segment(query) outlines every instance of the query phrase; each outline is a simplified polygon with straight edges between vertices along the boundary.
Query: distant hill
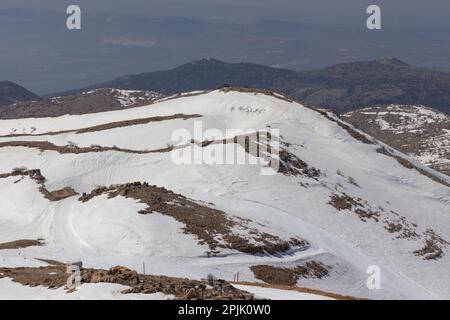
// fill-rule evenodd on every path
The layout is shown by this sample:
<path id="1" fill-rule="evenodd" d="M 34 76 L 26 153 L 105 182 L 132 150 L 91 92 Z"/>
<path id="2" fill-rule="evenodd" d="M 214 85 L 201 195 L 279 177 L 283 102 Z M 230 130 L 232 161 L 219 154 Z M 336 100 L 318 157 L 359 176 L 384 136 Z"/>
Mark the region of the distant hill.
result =
<path id="1" fill-rule="evenodd" d="M 107 82 L 89 87 L 94 88 L 108 87 L 125 89 L 148 90 L 169 94 L 188 91 L 214 89 L 225 83 L 235 86 L 246 86 L 264 88 L 280 91 L 292 96 L 300 100 L 320 107 L 331 108 L 339 112 L 349 111 L 369 105 L 397 103 L 401 104 L 426 105 L 450 114 L 450 74 L 411 66 L 395 58 L 388 58 L 372 61 L 339 64 L 319 70 L 298 72 L 254 64 L 246 63 L 227 63 L 214 59 L 205 59 L 186 64 L 170 70 L 144 73 L 117 78 Z"/>
<path id="2" fill-rule="evenodd" d="M 215 89 L 219 86 L 226 83 L 236 86 L 247 86 L 262 88 L 271 88 L 275 86 L 281 86 L 286 82 L 295 82 L 298 78 L 297 72 L 285 69 L 279 69 L 261 65 L 248 63 L 228 63 L 215 59 L 203 59 L 180 66 L 171 70 L 151 72 L 133 75 L 129 75 L 83 89 L 69 91 L 69 93 L 80 91 L 84 91 L 91 88 L 118 88 L 138 90 L 149 90 L 147 88 L 153 88 L 152 91 L 168 94 L 198 90 L 206 90 Z"/>
<path id="3" fill-rule="evenodd" d="M 0 108 L 0 119 L 9 119 L 41 117 L 55 117 L 68 114 L 72 115 L 94 113 L 115 110 L 120 110 L 150 104 L 162 98 L 163 95 L 155 92 L 131 90 L 124 90 L 103 88 L 92 90 L 71 95 L 67 95 L 34 101 L 25 101 L 19 102 Z"/>
<path id="4" fill-rule="evenodd" d="M 8 105 L 19 101 L 36 100 L 42 99 L 37 95 L 31 92 L 17 84 L 9 81 L 0 81 L 0 106 Z"/>
<path id="5" fill-rule="evenodd" d="M 423 106 L 405 105 L 387 105 L 383 106 L 373 106 L 343 114 L 342 118 L 359 129 L 369 134 L 400 151 L 407 154 L 437 171 L 450 175 L 450 116 L 429 108 Z"/>
<path id="6" fill-rule="evenodd" d="M 383 59 L 374 61 L 341 64 L 320 70 L 300 73 L 301 78 L 297 89 L 290 88 L 295 97 L 315 105 L 331 108 L 339 112 L 357 109 L 364 106 L 380 104 L 391 104 L 426 105 L 450 114 L 450 74 L 411 66 L 397 59 Z"/>

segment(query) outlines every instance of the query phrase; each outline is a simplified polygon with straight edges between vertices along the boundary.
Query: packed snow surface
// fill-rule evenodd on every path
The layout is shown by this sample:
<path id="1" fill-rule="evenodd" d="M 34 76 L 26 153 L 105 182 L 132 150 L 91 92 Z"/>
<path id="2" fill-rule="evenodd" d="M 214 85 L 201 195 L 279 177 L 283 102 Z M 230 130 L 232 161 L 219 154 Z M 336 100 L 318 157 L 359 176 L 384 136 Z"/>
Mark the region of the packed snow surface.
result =
<path id="1" fill-rule="evenodd" d="M 81 260 L 86 267 L 105 268 L 122 265 L 141 272 L 144 261 L 147 274 L 163 275 L 201 279 L 209 273 L 230 281 L 238 271 L 243 281 L 259 281 L 249 267 L 256 265 L 269 265 L 292 269 L 306 261 L 319 260 L 331 268 L 328 276 L 321 278 L 298 278 L 299 285 L 356 297 L 379 298 L 450 298 L 450 256 L 447 243 L 450 239 L 450 188 L 415 170 L 404 167 L 396 159 L 377 152 L 378 143 L 366 144 L 352 137 L 331 115 L 327 116 L 279 96 L 255 93 L 213 91 L 209 93 L 187 95 L 142 107 L 94 114 L 32 119 L 0 120 L 0 175 L 16 168 L 40 169 L 48 191 L 70 187 L 80 194 L 90 192 L 97 187 L 140 181 L 166 188 L 196 201 L 223 211 L 229 217 L 247 219 L 252 227 L 285 239 L 294 237 L 307 240 L 309 247 L 273 255 L 254 255 L 230 249 L 222 249 L 219 255 L 208 258 L 205 253 L 210 248 L 199 242 L 195 234 L 185 232 L 183 223 L 159 212 L 146 215 L 137 214 L 146 205 L 125 196 L 110 198 L 104 194 L 82 203 L 77 195 L 58 201 L 48 201 L 30 177 L 9 177 L 0 179 L 0 243 L 23 239 L 44 239 L 45 246 L 0 251 L 0 267 L 40 266 L 46 264 L 37 258 L 51 259 L 63 262 Z M 197 138 L 193 130 L 200 120 L 203 133 L 210 128 L 224 133 L 228 129 L 280 129 L 282 146 L 309 166 L 320 170 L 320 176 L 261 175 L 261 165 L 174 164 L 172 156 L 178 149 L 167 152 L 133 153 L 117 150 L 80 153 L 64 153 L 23 146 L 1 146 L 6 141 L 47 141 L 59 146 L 65 146 L 71 141 L 80 148 L 95 145 L 140 151 L 155 150 L 180 143 L 172 140 L 173 131 L 184 128 Z M 0 278 L 0 297 L 21 295 L 39 298 L 123 298 L 113 286 L 83 285 L 79 292 L 67 296 L 61 291 L 24 287 Z M 115 122 L 176 114 L 200 115 L 200 118 L 172 119 L 82 133 L 70 131 Z M 277 299 L 305 299 L 322 297 L 253 287 L 247 289 L 261 297 Z M 367 267 L 377 265 L 381 272 L 381 288 L 370 290 L 367 286 Z M 331 204 L 333 195 L 349 196 L 360 204 L 340 210 Z M 416 251 L 427 246 L 427 241 L 434 243 L 441 252 L 438 258 L 426 259 Z M 359 209 L 377 214 L 364 220 Z M 445 177 L 423 167 L 429 173 L 447 181 Z M 216 145 L 208 145 L 202 149 L 210 153 Z M 9 137 L 12 132 L 27 134 L 19 137 Z M 402 234 L 407 229 L 418 236 Z M 165 298 L 157 295 L 143 298 Z M 443 242 L 433 240 L 438 235 Z"/>

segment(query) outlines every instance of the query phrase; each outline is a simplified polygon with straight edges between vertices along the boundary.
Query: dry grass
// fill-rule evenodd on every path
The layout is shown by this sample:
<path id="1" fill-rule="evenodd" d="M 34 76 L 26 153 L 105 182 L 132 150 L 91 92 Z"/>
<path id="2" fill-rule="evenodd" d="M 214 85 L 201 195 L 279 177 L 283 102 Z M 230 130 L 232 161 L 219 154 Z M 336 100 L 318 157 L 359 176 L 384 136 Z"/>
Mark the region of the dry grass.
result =
<path id="1" fill-rule="evenodd" d="M 74 196 L 79 194 L 70 187 L 65 187 L 61 189 L 53 191 L 49 191 L 45 186 L 46 178 L 44 177 L 39 169 L 35 169 L 29 170 L 25 168 L 16 168 L 10 173 L 0 174 L 0 178 L 16 177 L 17 176 L 23 177 L 27 176 L 34 181 L 39 185 L 39 190 L 44 196 L 47 200 L 52 201 L 58 201 Z"/>
<path id="2" fill-rule="evenodd" d="M 358 198 L 353 198 L 344 193 L 340 194 L 333 193 L 329 202 L 330 206 L 331 205 L 340 211 L 343 210 L 349 210 L 354 212 L 359 218 L 362 222 L 367 222 L 367 219 L 372 219 L 378 223 L 380 214 L 372 210 L 365 207 L 362 199 Z"/>
<path id="3" fill-rule="evenodd" d="M 313 260 L 292 268 L 283 268 L 266 265 L 258 265 L 250 267 L 256 278 L 270 284 L 278 285 L 295 286 L 300 278 L 310 278 L 321 279 L 328 276 L 331 268 L 318 261 Z"/>
<path id="4" fill-rule="evenodd" d="M 34 246 L 42 246 L 44 243 L 40 240 L 32 240 L 25 239 L 21 240 L 17 240 L 9 242 L 4 243 L 0 243 L 0 250 L 5 250 L 20 249 L 29 247 Z"/>
<path id="5" fill-rule="evenodd" d="M 321 175 L 320 170 L 310 166 L 305 162 L 292 153 L 285 149 L 281 149 L 279 153 L 280 160 L 279 167 L 279 172 L 285 175 L 290 176 L 294 176 L 303 175 L 311 178 L 316 179 Z"/>
<path id="6" fill-rule="evenodd" d="M 52 151 L 57 152 L 60 154 L 80 154 L 98 152 L 106 152 L 111 151 L 128 153 L 135 154 L 144 154 L 155 153 L 170 152 L 174 147 L 168 147 L 155 150 L 134 150 L 119 148 L 115 146 L 111 147 L 94 146 L 86 147 L 79 147 L 75 145 L 58 146 L 52 143 L 45 141 L 9 141 L 0 143 L 0 148 L 5 147 L 23 147 L 28 148 L 37 149 L 41 151 Z"/>
<path id="7" fill-rule="evenodd" d="M 85 202 L 102 194 L 107 194 L 111 198 L 121 196 L 134 199 L 147 205 L 146 209 L 140 211 L 139 214 L 149 214 L 156 212 L 169 216 L 183 224 L 185 233 L 194 235 L 199 239 L 199 243 L 208 245 L 212 251 L 221 248 L 228 248 L 251 254 L 274 254 L 288 251 L 294 246 L 308 247 L 307 241 L 299 239 L 284 240 L 274 235 L 260 231 L 249 226 L 250 221 L 236 218 L 232 219 L 223 212 L 204 204 L 192 201 L 181 195 L 160 187 L 150 185 L 146 183 L 135 182 L 122 185 L 115 185 L 108 187 L 102 187 L 94 190 L 88 194 L 84 194 L 79 200 Z M 246 236 L 236 233 L 235 230 L 245 231 Z"/>
<path id="8" fill-rule="evenodd" d="M 164 116 L 159 116 L 144 118 L 128 120 L 121 121 L 109 123 L 104 124 L 80 129 L 76 130 L 69 130 L 55 131 L 36 134 L 16 134 L 4 135 L 0 136 L 2 138 L 9 138 L 31 136 L 52 136 L 61 134 L 72 133 L 81 134 L 91 132 L 95 132 L 107 130 L 124 127 L 138 125 L 147 124 L 153 122 L 158 122 L 177 119 L 181 119 L 185 120 L 193 118 L 197 118 L 202 117 L 202 115 L 196 114 L 186 115 L 188 114 L 174 114 L 176 115 Z"/>
<path id="9" fill-rule="evenodd" d="M 445 240 L 440 236 L 432 229 L 427 229 L 424 234 L 427 238 L 425 239 L 423 248 L 417 250 L 413 253 L 418 256 L 422 256 L 424 260 L 435 260 L 440 258 L 444 255 L 443 248 L 446 248 L 449 244 L 449 242 Z"/>
<path id="10" fill-rule="evenodd" d="M 285 285 L 279 285 L 263 283 L 255 282 L 250 282 L 245 281 L 241 282 L 232 282 L 240 285 L 255 286 L 265 288 L 266 288 L 295 291 L 303 293 L 313 294 L 332 298 L 338 300 L 366 300 L 368 299 L 363 299 L 351 296 L 342 295 L 338 294 L 310 288 L 300 287 Z"/>

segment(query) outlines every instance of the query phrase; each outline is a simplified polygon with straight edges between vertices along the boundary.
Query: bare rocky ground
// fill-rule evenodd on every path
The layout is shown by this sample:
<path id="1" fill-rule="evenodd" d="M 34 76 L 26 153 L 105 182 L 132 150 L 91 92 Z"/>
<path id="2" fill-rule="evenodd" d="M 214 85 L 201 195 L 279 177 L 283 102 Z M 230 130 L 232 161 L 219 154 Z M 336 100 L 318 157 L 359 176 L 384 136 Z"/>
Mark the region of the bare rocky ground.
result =
<path id="1" fill-rule="evenodd" d="M 84 193 L 78 200 L 84 202 L 106 193 L 110 199 L 119 196 L 133 199 L 146 204 L 147 208 L 138 213 L 144 215 L 156 212 L 170 216 L 185 225 L 184 229 L 185 233 L 194 235 L 199 239 L 199 243 L 208 245 L 215 254 L 219 248 L 226 249 L 232 249 L 251 254 L 275 254 L 285 252 L 295 247 L 307 248 L 309 244 L 303 239 L 292 238 L 288 240 L 284 240 L 275 235 L 260 231 L 251 226 L 251 221 L 229 216 L 223 212 L 203 203 L 199 203 L 161 187 L 153 186 L 145 182 L 136 182 L 126 184 L 97 188 L 88 194 Z M 45 186 L 46 178 L 42 175 L 40 170 L 29 170 L 25 168 L 17 168 L 10 173 L 0 174 L 0 178 L 17 177 L 16 184 L 25 177 L 28 177 L 37 183 L 40 192 L 50 201 L 58 201 L 79 194 L 69 187 L 54 191 L 49 191 Z M 246 232 L 246 236 L 241 235 L 242 230 Z"/>
<path id="2" fill-rule="evenodd" d="M 206 204 L 193 201 L 162 187 L 152 186 L 145 182 L 136 182 L 127 184 L 96 188 L 91 193 L 82 195 L 79 200 L 85 202 L 106 193 L 110 199 L 119 196 L 134 199 L 147 205 L 146 209 L 140 211 L 139 214 L 147 215 L 156 212 L 167 215 L 184 224 L 184 233 L 197 236 L 199 243 L 208 245 L 212 252 L 216 252 L 220 249 L 232 249 L 251 254 L 274 254 L 286 252 L 295 247 L 307 248 L 309 245 L 305 240 L 293 238 L 284 240 L 275 235 L 260 231 L 251 226 L 251 221 L 231 216 Z M 244 230 L 246 235 L 241 235 Z"/>
<path id="3" fill-rule="evenodd" d="M 338 294 L 321 290 L 304 287 L 285 285 L 281 284 L 254 282 L 243 281 L 239 282 L 232 282 L 241 285 L 255 286 L 258 287 L 274 289 L 294 291 L 302 293 L 312 294 L 331 298 L 337 300 L 367 300 L 367 299 L 351 296 Z"/>
<path id="4" fill-rule="evenodd" d="M 228 282 L 220 280 L 209 281 L 205 280 L 191 280 L 193 279 L 138 274 L 137 272 L 124 267 L 115 267 L 108 270 L 88 268 L 81 268 L 81 284 L 88 283 L 112 283 L 131 287 L 121 292 L 124 294 L 133 293 L 147 294 L 160 293 L 174 296 L 178 299 L 231 300 L 253 300 L 254 296 L 247 292 L 235 288 Z M 55 261 L 44 261 L 50 264 L 48 266 L 35 268 L 30 267 L 8 268 L 0 268 L 0 278 L 9 278 L 18 283 L 29 287 L 43 286 L 51 289 L 66 288 L 67 282 L 70 275 L 66 273 L 66 265 Z"/>
<path id="5" fill-rule="evenodd" d="M 12 177 L 16 177 L 20 178 L 14 182 L 17 183 L 22 179 L 27 176 L 28 177 L 37 183 L 39 187 L 39 191 L 44 195 L 44 197 L 50 201 L 59 201 L 79 194 L 70 187 L 65 187 L 59 190 L 49 191 L 45 186 L 46 179 L 41 173 L 39 169 L 28 170 L 27 168 L 16 168 L 10 173 L 0 174 L 0 179 Z"/>
<path id="6" fill-rule="evenodd" d="M 332 194 L 329 204 L 343 213 L 354 213 L 362 222 L 366 223 L 370 220 L 372 223 L 381 224 L 386 231 L 394 235 L 393 240 L 399 240 L 403 239 L 410 240 L 421 240 L 424 246 L 410 253 L 425 260 L 436 260 L 441 258 L 445 255 L 450 244 L 444 237 L 432 229 L 427 229 L 420 232 L 420 226 L 413 222 L 409 221 L 403 216 L 398 213 L 391 210 L 389 211 L 381 207 L 376 208 L 372 206 L 366 201 L 360 198 L 352 197 L 345 193 L 341 192 Z"/>
<path id="7" fill-rule="evenodd" d="M 354 138 L 362 143 L 374 145 L 379 144 L 374 138 L 365 135 L 360 132 L 364 132 L 370 135 L 373 133 L 366 132 L 357 124 L 353 123 L 353 127 L 339 119 L 338 116 L 329 114 L 333 111 L 314 108 L 311 108 L 320 113 L 343 128 Z M 433 180 L 450 188 L 450 184 L 446 181 L 435 175 L 434 175 L 419 167 L 406 158 L 398 155 L 393 149 L 389 149 L 384 146 L 380 146 L 377 150 L 378 153 L 394 158 L 403 166 L 409 169 L 413 169 Z M 442 163 L 436 167 L 430 166 L 432 168 L 445 174 L 447 173 L 447 166 L 450 165 L 450 160 L 446 159 L 443 159 Z M 416 158 L 427 166 L 427 161 L 425 161 L 416 155 L 410 153 L 410 156 Z M 347 119 L 352 116 L 352 111 L 343 116 L 345 121 L 352 122 Z M 377 139 L 387 144 L 382 138 L 377 138 L 376 135 L 373 135 Z M 396 149 L 402 152 L 406 153 L 408 152 L 402 150 L 400 146 Z M 419 133 L 414 133 L 416 140 Z M 442 116 L 446 117 L 446 115 L 440 114 L 439 117 Z M 442 149 L 446 152 L 446 146 Z M 435 154 L 432 151 L 431 154 Z M 362 131 L 358 132 L 358 130 Z"/>
<path id="8" fill-rule="evenodd" d="M 137 91 L 123 90 L 103 88 L 76 94 L 50 98 L 45 100 L 25 101 L 17 102 L 11 105 L 5 106 L 0 109 L 0 119 L 11 119 L 41 117 L 56 117 L 68 114 L 76 115 L 101 112 L 106 111 L 119 110 L 147 105 L 163 98 L 162 94 L 150 91 Z"/>
<path id="9" fill-rule="evenodd" d="M 319 261 L 311 260 L 292 268 L 285 268 L 268 265 L 258 265 L 250 267 L 256 278 L 270 284 L 280 285 L 295 286 L 299 278 L 310 278 L 321 279 L 328 276 L 331 269 L 331 267 L 326 265 Z"/>
<path id="10" fill-rule="evenodd" d="M 0 250 L 8 250 L 21 249 L 34 246 L 40 246 L 45 245 L 43 241 L 39 239 L 38 240 L 20 239 L 22 240 L 17 240 L 9 242 L 4 243 L 0 243 Z"/>
<path id="11" fill-rule="evenodd" d="M 113 122 L 100 125 L 73 130 L 57 131 L 47 132 L 36 134 L 24 134 L 12 132 L 11 134 L 0 136 L 0 137 L 5 138 L 23 137 L 30 136 L 51 136 L 68 133 L 82 134 L 85 133 L 101 131 L 130 126 L 147 124 L 153 122 L 157 122 L 169 120 L 180 119 L 187 120 L 185 119 L 198 118 L 202 115 L 194 114 L 189 115 L 185 114 L 174 114 L 176 115 L 164 116 L 159 116 L 144 118 L 135 119 Z"/>
<path id="12" fill-rule="evenodd" d="M 450 116 L 435 110 L 421 106 L 399 105 L 387 105 L 381 106 L 370 107 L 343 114 L 342 118 L 356 127 L 392 147 L 415 158 L 424 164 L 432 168 L 445 174 L 450 175 Z"/>

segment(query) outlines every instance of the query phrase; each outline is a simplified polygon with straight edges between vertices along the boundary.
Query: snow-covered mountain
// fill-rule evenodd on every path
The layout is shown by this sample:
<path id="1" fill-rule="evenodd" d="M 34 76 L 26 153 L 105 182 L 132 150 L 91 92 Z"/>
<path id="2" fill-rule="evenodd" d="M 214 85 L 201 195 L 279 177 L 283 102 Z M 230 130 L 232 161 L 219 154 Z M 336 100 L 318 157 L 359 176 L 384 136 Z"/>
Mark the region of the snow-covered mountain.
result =
<path id="1" fill-rule="evenodd" d="M 95 113 L 114 110 L 118 110 L 151 104 L 165 96 L 161 94 L 151 91 L 127 90 L 103 88 L 81 92 L 76 94 L 53 97 L 44 100 L 26 101 L 17 102 L 0 109 L 0 119 L 8 119 L 38 117 L 55 117 L 70 114 L 74 115 L 79 114 Z"/>
<path id="2" fill-rule="evenodd" d="M 450 176 L 450 117 L 446 114 L 433 109 L 422 106 L 400 105 L 387 105 L 385 106 L 370 107 L 343 114 L 343 119 L 351 124 L 391 146 L 413 157 L 427 166 Z"/>
<path id="3" fill-rule="evenodd" d="M 113 288 L 94 283 L 108 282 L 112 285 L 127 285 L 132 296 L 157 298 L 180 295 L 174 288 L 186 278 L 196 282 L 210 274 L 228 281 L 239 280 L 238 289 L 264 296 L 263 290 L 277 290 L 283 285 L 305 287 L 323 292 L 361 298 L 450 298 L 450 179 L 355 129 L 332 114 L 305 106 L 278 94 L 260 90 L 224 88 L 210 92 L 196 92 L 166 99 L 148 106 L 83 115 L 68 115 L 59 117 L 0 121 L 0 273 L 0 295 L 51 295 L 47 289 L 22 287 L 27 284 L 61 287 L 66 281 L 57 262 L 83 261 L 84 268 L 82 290 L 67 294 L 60 288 L 58 294 L 76 298 L 83 292 L 90 297 L 104 296 Z M 244 144 L 226 129 L 279 130 L 280 146 L 253 134 Z M 261 159 L 250 164 L 216 164 L 205 160 L 207 155 L 220 155 L 234 151 L 238 155 Z M 198 164 L 176 164 L 174 155 L 194 150 L 205 158 Z M 380 273 L 380 289 L 367 288 L 368 277 L 378 269 Z M 109 269 L 118 265 L 147 274 L 142 287 L 133 282 L 138 276 L 124 268 Z M 175 141 L 176 132 L 191 133 L 193 141 Z M 279 163 L 278 174 L 260 174 L 272 163 Z M 159 285 L 143 287 L 154 280 L 149 275 L 170 277 L 158 280 Z M 270 153 L 251 153 L 257 137 L 257 145 Z M 230 286 L 226 294 L 246 296 Z M 269 297 L 280 296 L 278 291 L 270 291 Z M 171 281 L 176 285 L 165 287 L 160 285 Z M 256 288 L 264 282 L 272 288 Z"/>

